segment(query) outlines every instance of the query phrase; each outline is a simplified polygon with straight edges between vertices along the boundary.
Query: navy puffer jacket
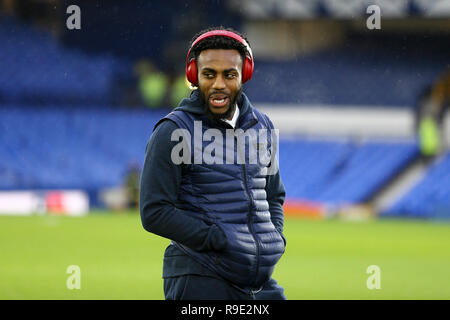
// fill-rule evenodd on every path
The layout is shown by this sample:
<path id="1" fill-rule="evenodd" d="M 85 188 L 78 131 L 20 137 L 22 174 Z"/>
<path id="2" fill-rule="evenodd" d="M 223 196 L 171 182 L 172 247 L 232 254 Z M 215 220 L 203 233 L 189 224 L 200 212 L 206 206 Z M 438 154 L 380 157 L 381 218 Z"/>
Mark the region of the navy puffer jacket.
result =
<path id="1" fill-rule="evenodd" d="M 185 142 L 190 142 L 190 158 L 184 166 L 178 193 L 176 207 L 186 215 L 223 231 L 226 237 L 226 246 L 217 250 L 199 250 L 172 238 L 173 243 L 194 259 L 223 278 L 242 288 L 258 289 L 271 277 L 275 266 L 285 250 L 285 240 L 282 234 L 282 218 L 272 219 L 266 188 L 268 163 L 251 162 L 249 151 L 254 152 L 263 145 L 259 144 L 253 150 L 249 144 L 256 142 L 251 139 L 245 139 L 245 164 L 238 160 L 238 142 L 229 144 L 229 130 L 208 119 L 199 105 L 198 92 L 194 91 L 190 99 L 183 100 L 179 107 L 162 119 L 155 127 L 164 121 L 170 120 L 186 133 L 183 138 Z M 199 144 L 193 141 L 198 132 L 201 127 L 201 134 L 212 128 L 219 130 L 223 139 L 223 164 L 208 164 L 195 158 L 195 145 L 199 151 Z M 245 132 L 250 129 L 257 133 L 261 129 L 267 130 L 267 144 L 263 146 L 268 149 L 271 144 L 270 130 L 273 126 L 268 117 L 252 107 L 244 93 L 239 103 L 240 115 L 237 127 Z M 201 152 L 212 142 L 202 139 Z M 201 126 L 196 125 L 197 133 L 194 129 L 195 121 L 201 121 Z M 232 163 L 228 163 L 229 159 L 233 159 Z"/>

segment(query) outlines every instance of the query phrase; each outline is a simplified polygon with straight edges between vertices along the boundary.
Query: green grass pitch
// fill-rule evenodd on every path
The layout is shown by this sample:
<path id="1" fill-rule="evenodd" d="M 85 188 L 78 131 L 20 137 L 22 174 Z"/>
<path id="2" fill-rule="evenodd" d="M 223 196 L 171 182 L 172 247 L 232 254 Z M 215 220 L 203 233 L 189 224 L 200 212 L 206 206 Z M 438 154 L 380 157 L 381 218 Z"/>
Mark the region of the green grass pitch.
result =
<path id="1" fill-rule="evenodd" d="M 0 299 L 163 299 L 162 263 L 163 253 L 169 241 L 147 232 L 142 228 L 138 212 L 122 213 L 94 213 L 82 218 L 51 216 L 38 216 L 22 217 L 0 216 Z M 441 223 L 422 221 L 379 220 L 363 222 L 348 222 L 336 220 L 318 221 L 288 218 L 285 222 L 285 233 L 288 243 L 285 254 L 276 267 L 274 278 L 284 287 L 287 299 L 450 299 L 450 223 Z M 66 272 L 69 265 L 80 266 L 81 289 L 68 290 L 66 282 L 71 275 Z M 369 265 L 377 265 L 380 269 L 380 289 L 369 290 L 366 285 L 369 275 L 366 271 Z"/>

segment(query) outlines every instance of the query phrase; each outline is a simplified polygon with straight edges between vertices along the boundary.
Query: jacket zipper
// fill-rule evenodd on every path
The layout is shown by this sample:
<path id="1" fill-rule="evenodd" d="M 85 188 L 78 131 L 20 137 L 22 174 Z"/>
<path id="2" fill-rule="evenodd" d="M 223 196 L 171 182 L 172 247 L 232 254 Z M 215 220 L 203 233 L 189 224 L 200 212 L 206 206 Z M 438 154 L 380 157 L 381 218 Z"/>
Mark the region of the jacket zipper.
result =
<path id="1" fill-rule="evenodd" d="M 244 162 L 243 166 L 244 172 L 244 183 L 246 192 L 250 202 L 249 206 L 248 217 L 248 224 L 249 230 L 255 242 L 257 251 L 255 276 L 253 282 L 256 282 L 259 270 L 260 258 L 260 248 L 259 243 L 253 229 L 251 221 L 251 213 L 253 205 L 252 202 L 252 198 L 248 187 L 247 178 L 247 169 Z M 244 129 L 244 130 L 253 125 L 253 123 L 249 124 L 240 128 Z M 248 291 L 251 297 L 253 293 L 251 289 Z M 237 137 L 238 136 L 234 135 L 235 142 L 237 142 Z M 235 128 L 232 129 L 235 130 Z"/>
<path id="2" fill-rule="evenodd" d="M 253 205 L 252 203 L 252 199 L 248 188 L 247 177 L 247 170 L 245 164 L 243 164 L 244 174 L 244 181 L 246 192 L 248 196 L 250 202 L 248 216 L 248 226 L 256 245 L 257 252 L 256 261 L 256 267 L 254 283 L 256 281 L 259 269 L 260 251 L 260 247 L 256 236 L 253 229 L 251 221 L 251 213 Z"/>

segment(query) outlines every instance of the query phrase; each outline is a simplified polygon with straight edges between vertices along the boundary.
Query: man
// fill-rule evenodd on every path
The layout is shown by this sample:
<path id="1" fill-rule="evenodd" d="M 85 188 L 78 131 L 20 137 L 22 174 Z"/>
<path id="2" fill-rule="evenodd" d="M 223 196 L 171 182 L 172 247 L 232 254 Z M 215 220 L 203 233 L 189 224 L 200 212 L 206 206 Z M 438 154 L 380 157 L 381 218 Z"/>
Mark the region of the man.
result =
<path id="1" fill-rule="evenodd" d="M 242 83 L 250 79 L 253 72 L 253 57 L 247 40 L 234 31 L 220 27 L 204 30 L 195 36 L 188 54 L 186 70 L 188 80 L 197 87 L 188 99 L 183 99 L 176 109 L 156 124 L 146 150 L 146 156 L 141 178 L 140 209 L 143 227 L 148 231 L 172 240 L 164 255 L 163 273 L 165 298 L 197 300 L 206 299 L 285 299 L 284 291 L 271 276 L 276 264 L 284 252 L 286 241 L 282 233 L 284 220 L 282 206 L 286 195 L 278 170 L 267 170 L 273 167 L 274 157 L 262 164 L 250 161 L 255 151 L 254 147 L 267 151 L 277 142 L 268 138 L 267 143 L 256 143 L 251 135 L 244 136 L 251 131 L 261 135 L 274 129 L 268 117 L 254 108 L 242 90 Z M 242 146 L 249 151 L 243 155 L 239 151 Z"/>

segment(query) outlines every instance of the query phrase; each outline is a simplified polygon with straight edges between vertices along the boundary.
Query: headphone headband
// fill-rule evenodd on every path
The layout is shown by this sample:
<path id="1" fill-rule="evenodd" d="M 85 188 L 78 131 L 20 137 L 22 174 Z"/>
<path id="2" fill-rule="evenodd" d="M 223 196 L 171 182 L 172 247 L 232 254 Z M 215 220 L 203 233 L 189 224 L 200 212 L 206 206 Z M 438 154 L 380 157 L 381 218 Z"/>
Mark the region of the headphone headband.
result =
<path id="1" fill-rule="evenodd" d="M 242 37 L 235 33 L 227 30 L 222 30 L 218 29 L 220 30 L 213 30 L 205 33 L 199 36 L 192 44 L 188 52 L 188 59 L 191 51 L 194 46 L 201 41 L 207 38 L 215 36 L 222 36 L 231 38 L 236 40 L 245 46 L 247 51 L 250 56 L 250 57 L 253 61 L 253 56 L 252 51 L 246 40 L 242 38 Z"/>
<path id="2" fill-rule="evenodd" d="M 247 52 L 245 61 L 243 61 L 243 82 L 247 81 L 252 77 L 254 65 L 253 56 L 252 51 L 246 40 L 237 34 L 231 31 L 218 29 L 220 30 L 213 30 L 205 33 L 199 36 L 192 44 L 188 52 L 186 60 L 186 72 L 187 78 L 192 84 L 197 85 L 198 80 L 197 77 L 197 71 L 195 59 L 189 60 L 192 48 L 201 41 L 207 38 L 215 36 L 219 36 L 228 37 L 234 39 L 245 46 Z"/>

